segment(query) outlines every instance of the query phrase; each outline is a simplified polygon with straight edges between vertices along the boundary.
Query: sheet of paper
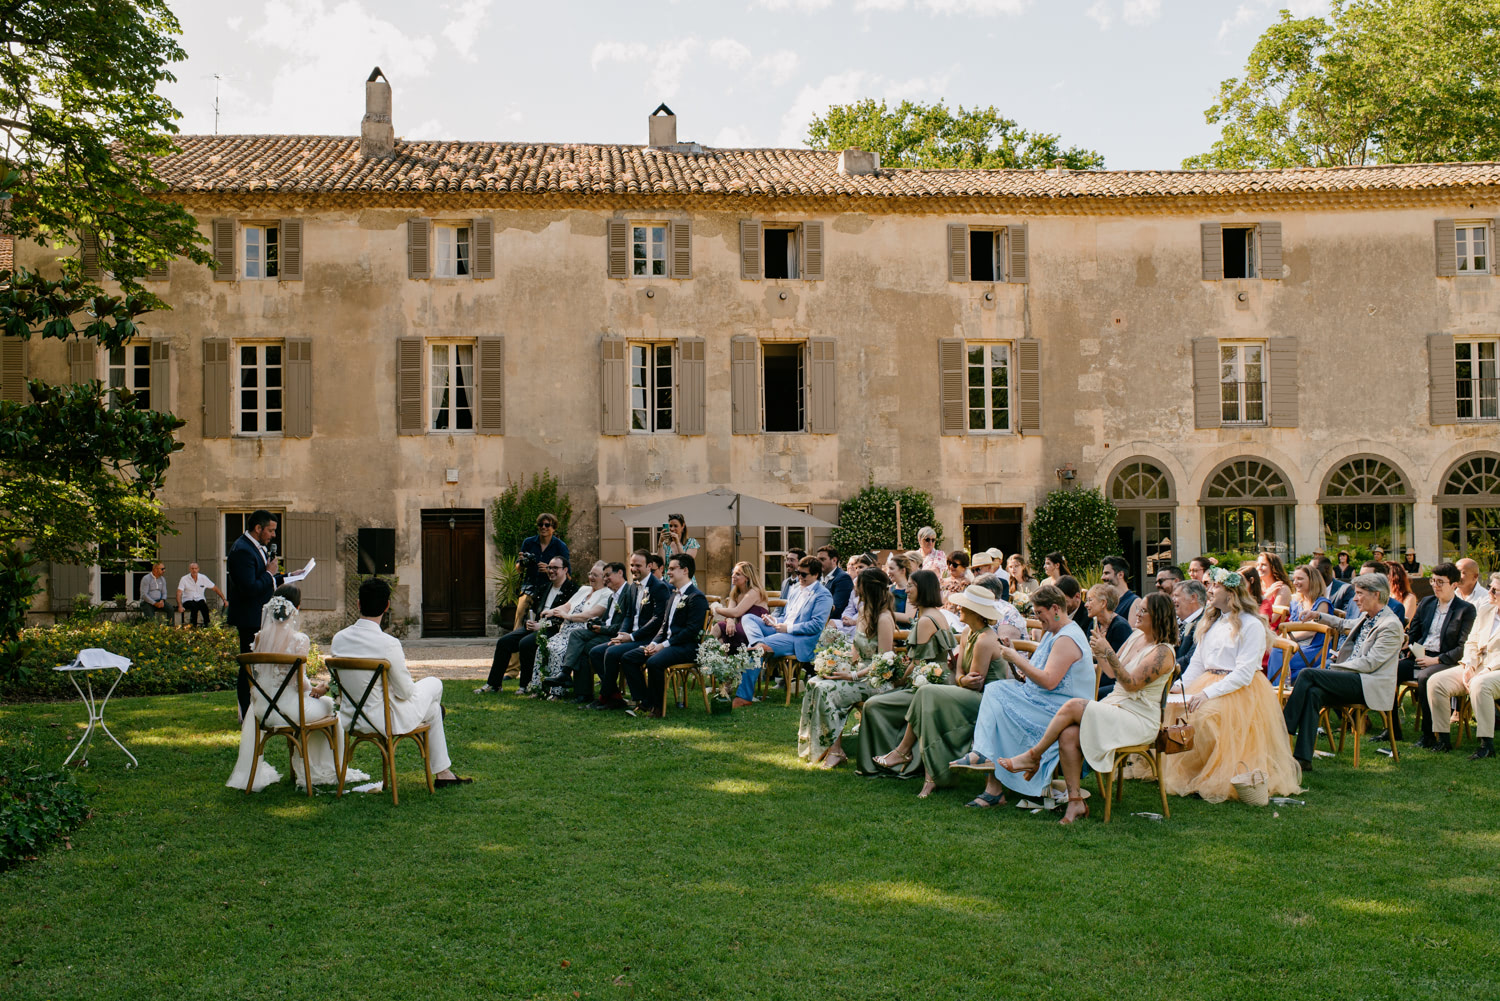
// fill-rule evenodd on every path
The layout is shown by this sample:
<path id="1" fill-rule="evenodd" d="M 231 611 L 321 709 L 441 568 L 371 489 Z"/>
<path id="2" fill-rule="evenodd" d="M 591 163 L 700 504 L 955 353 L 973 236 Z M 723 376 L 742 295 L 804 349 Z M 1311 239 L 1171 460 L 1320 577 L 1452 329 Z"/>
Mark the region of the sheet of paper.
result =
<path id="1" fill-rule="evenodd" d="M 284 578 L 284 583 L 295 583 L 307 578 L 316 566 L 316 558 L 309 558 L 308 562 L 301 570 L 289 575 Z"/>

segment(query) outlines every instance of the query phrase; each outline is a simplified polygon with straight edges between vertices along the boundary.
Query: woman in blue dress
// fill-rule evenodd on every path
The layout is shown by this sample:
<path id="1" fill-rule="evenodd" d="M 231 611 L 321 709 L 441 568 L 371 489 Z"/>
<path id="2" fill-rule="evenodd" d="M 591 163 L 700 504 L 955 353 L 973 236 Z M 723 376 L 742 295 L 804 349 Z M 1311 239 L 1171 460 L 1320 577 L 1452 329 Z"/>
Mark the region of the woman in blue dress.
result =
<path id="1" fill-rule="evenodd" d="M 1322 574 L 1310 564 L 1295 568 L 1292 575 L 1293 597 L 1291 601 L 1289 621 L 1299 622 L 1306 618 L 1306 611 L 1332 612 L 1332 604 L 1326 593 Z M 1302 669 L 1319 664 L 1327 633 L 1308 631 L 1299 636 L 1299 650 L 1291 654 L 1288 690 Z M 1282 651 L 1276 650 L 1269 661 L 1268 677 L 1273 686 L 1277 683 L 1281 667 Z"/>
<path id="2" fill-rule="evenodd" d="M 1082 630 L 1067 613 L 1065 596 L 1048 584 L 1033 592 L 1033 615 L 1043 624 L 1043 635 L 1033 656 L 1029 659 L 1005 641 L 1000 654 L 1025 680 L 1001 680 L 986 684 L 975 725 L 973 751 L 951 766 L 987 771 L 986 790 L 966 805 L 979 808 L 1003 805 L 1005 787 L 1027 797 L 1040 797 L 1048 788 L 1060 753 L 1055 743 L 1048 747 L 1036 772 L 1029 778 L 998 768 L 997 759 L 1018 755 L 1038 743 L 1061 706 L 1072 698 L 1092 699 L 1095 687 L 1095 672 L 1091 648 Z"/>

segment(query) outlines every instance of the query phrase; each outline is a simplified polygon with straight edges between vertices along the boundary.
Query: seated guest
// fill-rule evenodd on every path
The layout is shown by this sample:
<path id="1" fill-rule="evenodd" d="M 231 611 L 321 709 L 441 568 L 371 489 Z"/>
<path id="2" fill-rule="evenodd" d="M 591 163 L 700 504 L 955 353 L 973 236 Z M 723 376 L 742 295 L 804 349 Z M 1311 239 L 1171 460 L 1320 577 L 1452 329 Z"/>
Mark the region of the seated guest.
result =
<path id="1" fill-rule="evenodd" d="M 1443 562 L 1434 567 L 1429 578 L 1433 593 L 1422 601 L 1407 630 L 1409 646 L 1398 663 L 1398 681 L 1416 680 L 1418 684 L 1418 700 L 1421 718 L 1419 746 L 1437 749 L 1427 689 L 1430 677 L 1459 664 L 1476 616 L 1474 607 L 1455 595 L 1461 572 L 1452 562 Z M 1393 714 L 1396 737 L 1401 738 L 1400 714 Z"/>
<path id="2" fill-rule="evenodd" d="M 551 623 L 552 634 L 543 640 L 539 634 L 536 649 L 539 658 L 544 656 L 546 665 L 545 678 L 541 669 L 533 671 L 531 684 L 528 690 L 550 700 L 560 699 L 571 685 L 570 654 L 591 634 L 585 626 L 603 616 L 613 593 L 606 585 L 606 564 L 601 559 L 592 566 L 587 576 L 587 585 L 577 589 L 570 600 L 541 614 L 544 629 Z"/>
<path id="3" fill-rule="evenodd" d="M 1384 561 L 1371 560 L 1363 563 L 1360 568 L 1360 574 L 1378 574 L 1385 577 L 1389 580 L 1390 573 L 1388 564 Z M 1358 613 L 1355 605 L 1352 588 L 1347 591 L 1343 612 L 1335 602 L 1334 612 L 1345 617 L 1357 617 Z M 1406 629 L 1409 621 L 1404 605 L 1391 596 L 1388 600 L 1388 605 L 1401 622 Z"/>
<path id="4" fill-rule="evenodd" d="M 1171 599 L 1176 584 L 1182 580 L 1181 572 L 1174 566 L 1169 566 L 1157 572 L 1155 580 L 1157 590 Z"/>
<path id="5" fill-rule="evenodd" d="M 817 556 L 804 556 L 798 570 L 799 586 L 779 618 L 769 615 L 741 620 L 750 644 L 766 657 L 794 656 L 806 665 L 812 661 L 815 647 L 830 616 L 833 602 L 832 596 L 820 581 L 821 563 Z M 737 707 L 751 703 L 760 668 L 743 671 L 740 687 L 733 704 Z"/>
<path id="6" fill-rule="evenodd" d="M 833 603 L 830 617 L 835 621 L 840 620 L 853 593 L 853 579 L 839 564 L 839 555 L 837 549 L 831 545 L 825 545 L 818 548 L 816 555 L 820 565 L 820 581 L 830 594 Z"/>
<path id="7" fill-rule="evenodd" d="M 594 700 L 592 650 L 608 643 L 623 627 L 633 609 L 629 604 L 634 599 L 635 587 L 626 583 L 629 570 L 626 565 L 618 562 L 604 564 L 604 589 L 609 593 L 599 617 L 583 623 L 583 629 L 570 638 L 562 660 L 562 675 L 572 679 L 574 696 L 571 701 L 575 704 L 584 705 Z M 644 559 L 640 557 L 640 572 L 644 574 Z"/>
<path id="8" fill-rule="evenodd" d="M 844 635 L 852 638 L 856 634 L 860 611 L 860 596 L 859 591 L 856 586 L 851 592 L 851 596 L 845 606 L 843 614 L 836 619 L 835 626 Z M 850 557 L 845 570 L 851 580 L 857 580 L 859 573 L 873 566 L 873 561 L 867 554 L 861 553 Z"/>
<path id="9" fill-rule="evenodd" d="M 1130 607 L 1139 597 L 1129 586 L 1129 563 L 1121 556 L 1108 556 L 1102 561 L 1101 582 L 1114 590 L 1116 595 L 1115 611 L 1123 617 L 1127 615 Z"/>
<path id="10" fill-rule="evenodd" d="M 1450 724 L 1441 722 L 1448 699 L 1468 695 L 1480 746 L 1469 760 L 1479 760 L 1494 756 L 1495 700 L 1500 697 L 1500 573 L 1490 575 L 1488 596 L 1492 599 L 1480 608 L 1468 637 L 1460 664 L 1432 675 L 1427 682 L 1428 707 L 1436 744 L 1435 750 L 1451 751 Z"/>
<path id="11" fill-rule="evenodd" d="M 671 592 L 670 586 L 649 573 L 651 554 L 638 549 L 631 557 L 630 572 L 637 580 L 629 597 L 624 599 L 628 616 L 617 633 L 608 642 L 594 646 L 590 653 L 590 670 L 601 679 L 600 698 L 586 705 L 591 710 L 623 710 L 627 706 L 620 687 L 623 658 L 627 653 L 650 642 L 658 633 Z"/>
<path id="12" fill-rule="evenodd" d="M 1290 578 L 1280 557 L 1273 553 L 1263 552 L 1256 557 L 1255 568 L 1261 587 L 1261 606 L 1271 623 L 1273 630 L 1278 623 L 1271 616 L 1272 609 L 1289 609 L 1293 593 Z M 1278 612 L 1277 615 L 1285 616 L 1286 612 Z"/>
<path id="13" fill-rule="evenodd" d="M 1201 555 L 1192 558 L 1189 563 L 1189 579 L 1204 583 L 1207 579 L 1207 574 L 1215 564 L 1211 558 Z"/>
<path id="14" fill-rule="evenodd" d="M 1209 803 L 1237 797 L 1230 779 L 1242 771 L 1259 769 L 1266 773 L 1270 795 L 1286 795 L 1300 791 L 1300 770 L 1291 755 L 1285 725 L 1276 694 L 1260 668 L 1270 634 L 1244 575 L 1215 568 L 1209 572 L 1209 606 L 1197 627 L 1197 648 L 1183 677 L 1188 719 L 1195 727 L 1193 749 L 1162 757 L 1162 776 L 1168 793 L 1184 796 L 1196 793 Z"/>
<path id="15" fill-rule="evenodd" d="M 894 613 L 898 624 L 905 625 L 913 621 L 913 610 L 908 607 L 908 593 L 911 588 L 910 575 L 918 569 L 918 563 L 906 553 L 892 552 L 887 558 L 884 568 L 890 582 L 890 588 L 894 605 Z"/>
<path id="16" fill-rule="evenodd" d="M 647 564 L 649 575 L 659 582 L 665 583 L 666 579 L 665 574 L 665 569 L 666 563 L 665 559 L 661 554 L 652 552 L 647 554 Z"/>
<path id="17" fill-rule="evenodd" d="M 638 707 L 633 713 L 663 719 L 666 669 L 674 665 L 695 662 L 700 638 L 708 612 L 708 600 L 692 582 L 696 571 L 695 558 L 684 553 L 671 556 L 667 562 L 667 577 L 672 590 L 657 634 L 649 643 L 627 650 L 621 657 L 621 668 Z"/>
<path id="18" fill-rule="evenodd" d="M 1415 614 L 1419 603 L 1417 596 L 1412 592 L 1409 577 L 1401 564 L 1389 560 L 1386 564 L 1391 591 L 1391 598 L 1401 603 L 1405 611 L 1406 621 L 1411 621 Z"/>
<path id="19" fill-rule="evenodd" d="M 895 774 L 902 778 L 914 777 L 921 769 L 921 762 L 913 759 L 914 732 L 906 721 L 916 690 L 909 686 L 868 698 L 861 713 L 858 772 L 865 775 Z M 910 576 L 910 598 L 913 616 L 906 648 L 907 657 L 914 664 L 937 662 L 946 665 L 942 684 L 953 684 L 951 670 L 947 666 L 957 640 L 946 616 L 941 612 L 942 598 L 938 575 L 928 570 L 917 570 Z"/>
<path id="20" fill-rule="evenodd" d="M 1001 639 L 1015 639 L 1024 638 L 1027 632 L 1026 619 L 1004 596 L 1007 591 L 1006 584 L 993 574 L 983 574 L 975 578 L 972 585 L 986 588 L 997 598 L 1000 615 L 992 628 Z"/>
<path id="21" fill-rule="evenodd" d="M 1002 600 L 1010 601 L 1009 574 L 1003 568 L 1003 552 L 992 547 L 983 551 L 976 550 L 971 556 L 969 569 L 972 577 L 976 580 L 982 576 L 993 576 L 1000 585 Z"/>
<path id="22" fill-rule="evenodd" d="M 331 646 L 332 656 L 384 660 L 388 662 L 392 725 L 399 734 L 425 723 L 429 726 L 428 737 L 429 764 L 434 774 L 434 786 L 441 787 L 471 782 L 471 778 L 454 775 L 446 743 L 442 705 L 443 686 L 440 678 L 428 677 L 415 682 L 408 671 L 401 642 L 381 630 L 380 621 L 390 603 L 390 585 L 382 579 L 372 577 L 361 584 L 358 596 L 360 620 L 334 635 Z M 354 726 L 354 694 L 363 692 L 368 676 L 366 672 L 344 672 L 343 677 L 354 689 L 341 700 L 339 711 L 344 729 L 365 730 L 368 726 L 364 719 Z M 381 706 L 383 697 L 381 687 L 377 682 L 364 706 Z M 376 727 L 384 726 L 383 711 L 370 712 L 365 710 Z"/>
<path id="23" fill-rule="evenodd" d="M 1090 651 L 1104 672 L 1117 681 L 1108 699 L 1097 702 L 1076 696 L 1063 704 L 1036 743 L 1018 757 L 1000 759 L 997 764 L 1008 773 L 1021 772 L 1023 781 L 1032 779 L 1045 764 L 1047 751 L 1056 744 L 1069 795 L 1062 825 L 1072 824 L 1089 813 L 1087 802 L 1081 796 L 1082 762 L 1101 774 L 1114 771 L 1116 749 L 1152 742 L 1162 722 L 1162 696 L 1175 675 L 1174 645 L 1177 639 L 1177 617 L 1169 596 L 1157 592 L 1134 604 L 1143 640 L 1131 657 L 1120 658 L 1097 628 L 1090 640 Z M 993 795 L 1004 795 L 1000 782 L 994 781 L 986 791 Z"/>
<path id="24" fill-rule="evenodd" d="M 946 566 L 946 554 L 936 547 L 937 537 L 935 530 L 929 526 L 923 526 L 918 529 L 917 537 L 920 556 L 916 557 L 921 568 L 930 570 L 938 574 L 941 578 Z"/>
<path id="25" fill-rule="evenodd" d="M 1087 593 L 1072 575 L 1064 574 L 1057 579 L 1055 585 L 1066 597 L 1066 612 L 1087 636 L 1092 632 L 1093 620 L 1089 613 L 1087 602 Z"/>
<path id="26" fill-rule="evenodd" d="M 499 638 L 496 645 L 489 674 L 486 683 L 473 690 L 477 694 L 502 692 L 503 683 L 512 655 L 520 654 L 521 668 L 518 693 L 524 693 L 531 684 L 538 640 L 551 636 L 552 617 L 543 618 L 542 613 L 562 605 L 571 599 L 578 586 L 568 577 L 568 563 L 565 557 L 555 557 L 543 567 L 550 585 L 549 589 L 533 596 L 533 601 L 527 605 L 527 613 L 524 619 L 517 618 L 517 627 Z M 519 604 L 516 612 L 519 617 L 521 608 Z"/>
<path id="27" fill-rule="evenodd" d="M 1040 583 L 1031 575 L 1026 559 L 1018 552 L 1009 557 L 1006 563 L 1006 568 L 1010 574 L 1011 591 L 1016 595 L 1030 595 Z"/>
<path id="28" fill-rule="evenodd" d="M 798 732 L 798 754 L 803 760 L 830 768 L 836 767 L 847 758 L 841 744 L 842 733 L 849 713 L 855 705 L 892 689 L 892 683 L 876 681 L 872 676 L 875 656 L 894 649 L 895 622 L 887 577 L 883 571 L 865 566 L 856 579 L 856 595 L 862 612 L 852 639 L 857 662 L 852 669 L 809 679 L 803 700 Z"/>
<path id="29" fill-rule="evenodd" d="M 1024 776 L 1004 770 L 995 763 L 1002 757 L 1014 757 L 1039 742 L 1059 709 L 1071 699 L 1092 700 L 1095 683 L 1094 661 L 1087 639 L 1066 614 L 1061 592 L 1043 587 L 1032 597 L 1037 618 L 1043 623 L 1043 638 L 1030 659 L 1006 642 L 1000 656 L 1018 671 L 1022 680 L 1002 679 L 985 684 L 973 732 L 973 751 L 950 763 L 950 767 L 989 771 L 985 791 L 966 805 L 982 809 L 1004 804 L 1004 786 L 1026 796 L 1041 796 L 1048 788 L 1059 755 L 1055 744 L 1047 748 L 1038 766 Z"/>
<path id="30" fill-rule="evenodd" d="M 793 547 L 787 550 L 784 557 L 784 565 L 782 586 L 778 596 L 785 602 L 789 602 L 799 584 L 799 570 L 801 561 L 807 554 L 803 549 Z"/>
<path id="31" fill-rule="evenodd" d="M 142 579 L 139 588 L 140 599 L 137 606 L 148 620 L 159 614 L 165 614 L 170 622 L 171 610 L 168 605 L 168 585 L 164 578 L 164 563 L 154 562 L 148 575 Z"/>
<path id="32" fill-rule="evenodd" d="M 1338 580 L 1347 584 L 1351 581 L 1355 570 L 1351 562 L 1351 554 L 1346 551 L 1339 551 L 1337 555 L 1337 564 L 1334 569 L 1334 575 Z"/>
<path id="33" fill-rule="evenodd" d="M 1325 555 L 1314 558 L 1310 565 L 1316 568 L 1324 579 L 1325 593 L 1331 603 L 1333 613 L 1346 617 L 1349 604 L 1353 599 L 1352 588 L 1348 582 L 1336 576 L 1334 566 Z"/>
<path id="34" fill-rule="evenodd" d="M 1175 657 L 1178 672 L 1185 670 L 1196 647 L 1196 625 L 1207 603 L 1206 588 L 1197 580 L 1186 580 L 1178 583 L 1174 588 L 1172 598 L 1178 618 L 1179 641 Z"/>
<path id="35" fill-rule="evenodd" d="M 973 581 L 973 577 L 969 570 L 969 553 L 957 548 L 948 554 L 946 564 L 947 570 L 941 581 L 941 585 L 950 605 L 952 596 L 964 592 Z"/>
<path id="36" fill-rule="evenodd" d="M 1333 614 L 1332 602 L 1323 591 L 1323 577 L 1316 567 L 1310 564 L 1295 568 L 1292 575 L 1293 596 L 1289 612 L 1291 622 L 1307 621 L 1315 617 L 1308 613 Z M 1293 683 L 1301 670 L 1319 663 L 1327 636 L 1323 633 L 1314 631 L 1303 634 L 1299 641 L 1299 648 L 1290 658 L 1288 681 Z M 1274 684 L 1278 683 L 1280 672 L 1283 668 L 1281 650 L 1272 655 L 1268 679 Z"/>
<path id="37" fill-rule="evenodd" d="M 1304 621 L 1318 621 L 1352 635 L 1329 669 L 1307 667 L 1299 672 L 1282 714 L 1287 732 L 1297 738 L 1293 754 L 1303 771 L 1308 768 L 1314 756 L 1321 709 L 1361 705 L 1376 711 L 1390 711 L 1395 703 L 1397 661 L 1403 636 L 1399 621 L 1387 605 L 1389 583 L 1383 575 L 1369 573 L 1353 579 L 1359 616 L 1346 618 L 1309 606 L 1298 617 Z"/>
<path id="38" fill-rule="evenodd" d="M 1117 612 L 1117 592 L 1111 585 L 1100 582 L 1089 589 L 1086 606 L 1095 628 L 1101 628 L 1111 647 L 1118 653 L 1133 633 L 1129 621 Z M 1097 697 L 1103 698 L 1112 687 L 1112 681 L 1106 685 L 1102 679 Z"/>
<path id="39" fill-rule="evenodd" d="M 1064 576 L 1072 576 L 1063 553 L 1055 551 L 1047 554 L 1043 559 L 1044 582 L 1056 585 L 1060 578 Z"/>
<path id="40" fill-rule="evenodd" d="M 723 642 L 732 653 L 737 652 L 747 644 L 748 638 L 740 622 L 746 616 L 757 617 L 767 614 L 769 610 L 768 599 L 759 582 L 757 573 L 748 562 L 741 561 L 734 565 L 731 575 L 731 586 L 729 594 L 723 603 L 715 602 L 710 605 L 710 610 L 714 620 L 712 634 Z"/>
<path id="41" fill-rule="evenodd" d="M 1460 573 L 1460 580 L 1456 590 L 1456 596 L 1475 607 L 1476 613 L 1491 602 L 1491 598 L 1486 588 L 1479 585 L 1480 570 L 1478 564 L 1471 558 L 1461 558 L 1455 564 Z"/>
<path id="42" fill-rule="evenodd" d="M 565 542 L 556 536 L 557 518 L 549 513 L 542 513 L 536 519 L 537 534 L 523 540 L 517 560 L 517 567 L 523 574 L 520 597 L 517 604 L 516 621 L 524 623 L 532 603 L 548 593 L 552 583 L 546 566 L 554 560 L 561 559 L 566 565 L 570 560 L 570 552 Z"/>
<path id="43" fill-rule="evenodd" d="M 193 627 L 198 628 L 200 613 L 202 626 L 210 625 L 210 610 L 206 600 L 206 592 L 211 591 L 217 594 L 221 602 L 227 605 L 227 599 L 223 592 L 206 576 L 200 574 L 199 564 L 195 562 L 189 565 L 189 572 L 178 581 L 176 596 L 178 613 L 182 613 L 186 608 L 190 617 L 189 622 Z"/>
<path id="44" fill-rule="evenodd" d="M 1405 550 L 1403 562 L 1400 565 L 1405 573 L 1409 576 L 1421 576 L 1421 564 L 1416 558 L 1416 549 L 1408 547 Z M 1461 565 L 1460 569 L 1462 573 Z"/>

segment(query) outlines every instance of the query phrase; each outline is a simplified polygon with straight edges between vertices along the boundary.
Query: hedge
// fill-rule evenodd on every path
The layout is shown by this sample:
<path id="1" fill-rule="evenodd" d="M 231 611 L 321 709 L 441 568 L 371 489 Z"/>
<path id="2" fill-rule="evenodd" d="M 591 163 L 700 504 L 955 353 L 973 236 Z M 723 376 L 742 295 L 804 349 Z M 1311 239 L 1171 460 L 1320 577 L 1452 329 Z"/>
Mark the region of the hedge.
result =
<path id="1" fill-rule="evenodd" d="M 85 795 L 66 772 L 43 772 L 35 752 L 33 731 L 0 732 L 0 833 L 0 871 L 25 860 L 32 859 L 52 843 L 61 839 L 66 846 L 68 833 L 91 816 Z"/>

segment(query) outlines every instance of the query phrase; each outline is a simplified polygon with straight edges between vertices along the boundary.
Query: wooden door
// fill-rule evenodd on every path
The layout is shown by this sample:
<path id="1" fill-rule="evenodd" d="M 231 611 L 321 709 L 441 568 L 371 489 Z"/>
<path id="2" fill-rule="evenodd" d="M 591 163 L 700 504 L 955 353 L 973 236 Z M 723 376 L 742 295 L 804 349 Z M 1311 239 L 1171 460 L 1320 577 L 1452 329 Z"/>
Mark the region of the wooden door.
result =
<path id="1" fill-rule="evenodd" d="M 450 510 L 424 511 L 422 515 L 422 628 L 424 636 L 482 636 L 485 630 L 484 517 L 482 511 Z"/>

